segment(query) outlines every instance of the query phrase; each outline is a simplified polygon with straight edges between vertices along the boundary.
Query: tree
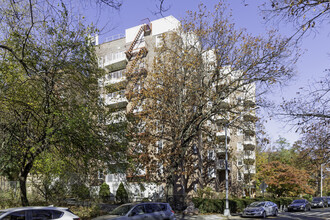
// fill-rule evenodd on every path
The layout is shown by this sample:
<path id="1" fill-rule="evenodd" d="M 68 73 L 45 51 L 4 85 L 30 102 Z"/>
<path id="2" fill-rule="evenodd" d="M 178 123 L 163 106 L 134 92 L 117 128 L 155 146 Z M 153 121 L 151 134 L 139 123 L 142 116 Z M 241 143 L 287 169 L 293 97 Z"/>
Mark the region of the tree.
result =
<path id="1" fill-rule="evenodd" d="M 102 199 L 104 201 L 105 201 L 109 198 L 111 193 L 110 194 L 110 189 L 109 185 L 104 182 L 104 184 L 103 182 L 100 188 L 99 195 Z"/>
<path id="2" fill-rule="evenodd" d="M 293 55 L 288 50 L 290 46 L 285 39 L 278 38 L 275 32 L 270 32 L 267 38 L 254 37 L 241 30 L 236 30 L 233 24 L 228 21 L 223 2 L 219 2 L 213 13 L 206 11 L 202 4 L 198 12 L 189 12 L 187 17 L 177 31 L 162 36 L 163 43 L 161 47 L 157 49 L 157 55 L 147 77 L 137 82 L 143 89 L 136 92 L 139 101 L 142 96 L 144 101 L 140 101 L 143 111 L 139 116 L 141 126 L 145 124 L 142 135 L 136 135 L 137 142 L 142 149 L 143 154 L 137 159 L 146 166 L 151 178 L 152 174 L 161 171 L 160 179 L 153 179 L 157 181 L 165 181 L 175 194 L 179 193 L 184 195 L 194 189 L 198 185 L 203 189 L 214 177 L 214 158 L 207 159 L 210 152 L 218 146 L 224 146 L 223 139 L 216 138 L 217 128 L 223 129 L 224 124 L 238 116 L 243 111 L 250 111 L 254 106 L 255 86 L 259 87 L 257 95 L 263 94 L 272 85 L 283 80 L 289 79 L 292 75 L 292 66 L 290 61 L 283 61 Z M 250 123 L 243 123 L 239 119 L 233 127 L 246 129 L 248 134 L 253 133 L 253 129 L 256 118 L 251 115 L 247 115 L 243 118 Z M 196 178 L 196 173 L 200 174 L 200 178 Z M 293 56 L 291 62 L 296 58 Z"/>
<path id="3" fill-rule="evenodd" d="M 270 19 L 274 19 L 278 18 L 287 22 L 290 22 L 294 24 L 296 28 L 296 32 L 293 34 L 292 38 L 296 36 L 300 38 L 309 31 L 325 22 L 329 21 L 330 9 L 329 1 L 325 0 L 302 0 L 298 1 L 294 0 L 270 0 L 263 4 L 263 11 L 268 15 Z"/>
<path id="4" fill-rule="evenodd" d="M 289 165 L 284 164 L 278 161 L 274 161 L 263 165 L 258 173 L 258 179 L 265 182 L 268 186 L 267 191 L 273 193 L 279 197 L 284 196 L 296 196 L 303 193 L 309 194 L 313 193 L 312 189 L 308 186 L 308 182 L 309 176 L 306 171 L 297 169 Z"/>
<path id="5" fill-rule="evenodd" d="M 121 182 L 116 192 L 116 197 L 115 197 L 117 202 L 122 203 L 127 203 L 128 201 L 128 194 L 125 188 L 123 183 Z"/>
<path id="6" fill-rule="evenodd" d="M 115 161 L 119 156 L 113 153 L 125 148 L 121 139 L 112 140 L 121 132 L 112 132 L 114 128 L 100 123 L 98 116 L 106 114 L 105 110 L 99 101 L 98 78 L 104 73 L 98 67 L 93 45 L 92 46 L 89 36 L 96 32 L 93 27 L 85 27 L 81 21 L 73 19 L 63 3 L 56 7 L 50 4 L 43 5 L 44 1 L 1 1 L 0 10 L 2 21 L 0 26 L 2 33 L 0 37 L 0 50 L 2 51 L 0 59 L 0 119 L 1 141 L 0 172 L 13 180 L 18 180 L 20 184 L 22 205 L 28 205 L 26 186 L 27 179 L 35 165 L 42 162 L 43 157 L 49 158 L 51 154 L 58 154 L 62 156 L 62 160 L 76 168 L 75 171 L 87 172 L 87 167 L 92 166 L 101 161 Z"/>

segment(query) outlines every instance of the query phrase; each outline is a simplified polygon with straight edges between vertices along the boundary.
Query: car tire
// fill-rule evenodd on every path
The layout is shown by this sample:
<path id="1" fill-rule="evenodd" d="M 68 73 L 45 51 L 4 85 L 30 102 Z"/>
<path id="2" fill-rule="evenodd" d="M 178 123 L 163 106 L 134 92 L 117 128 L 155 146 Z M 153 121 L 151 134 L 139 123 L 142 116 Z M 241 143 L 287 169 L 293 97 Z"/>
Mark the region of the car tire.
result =
<path id="1" fill-rule="evenodd" d="M 276 208 L 274 215 L 274 216 L 278 216 L 278 210 Z"/>
<path id="2" fill-rule="evenodd" d="M 262 218 L 266 218 L 267 216 L 265 210 L 262 214 Z"/>

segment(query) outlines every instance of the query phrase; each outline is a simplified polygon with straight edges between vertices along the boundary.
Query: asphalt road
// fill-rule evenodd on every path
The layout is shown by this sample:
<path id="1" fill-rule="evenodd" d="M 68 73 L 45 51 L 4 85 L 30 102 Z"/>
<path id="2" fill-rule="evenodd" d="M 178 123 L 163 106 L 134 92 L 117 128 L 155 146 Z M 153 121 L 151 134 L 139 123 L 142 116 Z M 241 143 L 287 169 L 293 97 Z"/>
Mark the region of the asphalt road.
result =
<path id="1" fill-rule="evenodd" d="M 280 214 L 276 217 L 271 216 L 267 217 L 267 219 L 276 220 L 330 220 L 330 207 L 328 208 L 322 208 L 312 209 L 311 211 L 303 212 L 286 212 L 278 213 Z M 177 220 L 218 220 L 227 219 L 240 220 L 244 219 L 248 220 L 255 219 L 262 219 L 260 218 L 243 218 L 239 216 L 232 216 L 228 218 L 224 217 L 225 216 L 218 215 L 200 216 L 202 215 L 196 216 L 185 216 L 183 219 L 182 216 L 177 215 Z"/>
<path id="2" fill-rule="evenodd" d="M 284 212 L 279 214 L 279 216 L 275 217 L 267 217 L 268 219 L 277 220 L 294 220 L 292 219 L 301 220 L 330 220 L 330 207 L 326 208 L 320 208 L 312 209 L 311 211 L 303 212 Z M 233 217 L 229 219 L 244 219 L 240 217 Z M 250 218 L 243 218 L 246 219 L 252 219 Z"/>

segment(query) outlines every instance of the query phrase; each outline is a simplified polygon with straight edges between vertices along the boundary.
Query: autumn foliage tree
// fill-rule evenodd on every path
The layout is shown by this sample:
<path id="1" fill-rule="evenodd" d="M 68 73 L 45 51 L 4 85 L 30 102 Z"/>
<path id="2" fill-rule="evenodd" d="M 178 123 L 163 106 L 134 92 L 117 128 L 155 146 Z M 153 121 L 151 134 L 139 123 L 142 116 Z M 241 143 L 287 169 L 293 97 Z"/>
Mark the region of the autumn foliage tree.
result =
<path id="1" fill-rule="evenodd" d="M 313 192 L 312 188 L 308 184 L 309 174 L 304 170 L 300 170 L 289 165 L 282 163 L 278 161 L 274 161 L 267 164 L 263 164 L 260 169 L 258 173 L 258 179 L 264 181 L 268 186 L 267 191 L 274 194 L 278 196 L 297 196 L 301 194 L 312 194 Z"/>
<path id="2" fill-rule="evenodd" d="M 214 158 L 208 156 L 210 151 L 223 147 L 223 140 L 216 138 L 217 131 L 223 129 L 224 124 L 240 115 L 241 111 L 250 111 L 254 107 L 255 87 L 258 88 L 257 96 L 264 93 L 272 85 L 292 77 L 292 65 L 295 59 L 286 40 L 277 36 L 275 32 L 271 32 L 265 37 L 254 37 L 242 30 L 236 30 L 234 25 L 228 19 L 225 4 L 221 1 L 215 8 L 214 12 L 208 12 L 202 4 L 198 12 L 189 12 L 187 18 L 183 20 L 181 25 L 176 31 L 162 35 L 162 44 L 157 50 L 157 54 L 153 63 L 149 68 L 148 76 L 139 82 L 143 89 L 138 91 L 144 98 L 140 103 L 144 111 L 139 116 L 139 122 L 143 130 L 142 135 L 137 135 L 136 140 L 141 152 L 145 153 L 138 158 L 151 174 L 159 172 L 162 175 L 149 175 L 156 181 L 163 180 L 173 189 L 173 193 L 185 194 L 193 190 L 194 186 L 205 187 L 214 177 Z M 250 123 L 244 123 L 240 120 L 232 126 L 253 130 L 255 118 L 252 117 Z M 243 98 L 237 101 L 238 94 Z M 197 173 L 200 178 L 195 178 Z"/>

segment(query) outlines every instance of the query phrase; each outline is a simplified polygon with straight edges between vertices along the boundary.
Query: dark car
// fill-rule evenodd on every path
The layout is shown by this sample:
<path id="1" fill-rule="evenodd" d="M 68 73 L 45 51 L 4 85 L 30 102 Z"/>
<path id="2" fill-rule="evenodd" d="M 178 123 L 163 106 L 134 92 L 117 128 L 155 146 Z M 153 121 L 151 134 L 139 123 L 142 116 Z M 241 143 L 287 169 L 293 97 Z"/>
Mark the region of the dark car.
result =
<path id="1" fill-rule="evenodd" d="M 268 216 L 277 216 L 278 214 L 278 207 L 275 203 L 268 201 L 263 201 L 261 202 L 254 202 L 250 204 L 247 208 L 245 208 L 242 214 L 242 217 L 261 217 L 265 218 Z"/>
<path id="2" fill-rule="evenodd" d="M 328 205 L 329 207 L 330 205 L 330 197 L 326 197 L 326 198 Z"/>
<path id="3" fill-rule="evenodd" d="M 135 203 L 125 204 L 118 207 L 111 212 L 107 215 L 98 217 L 93 219 L 94 220 L 106 220 L 104 219 L 111 220 L 144 220 L 148 219 L 167 220 L 176 220 L 175 215 L 174 217 L 174 212 L 168 203 L 167 203 L 145 202 L 147 203 Z"/>
<path id="4" fill-rule="evenodd" d="M 311 204 L 305 199 L 297 199 L 299 200 L 295 200 L 288 206 L 288 210 L 289 212 L 292 211 L 310 211 L 311 209 Z"/>
<path id="5" fill-rule="evenodd" d="M 329 205 L 327 197 L 321 197 L 324 201 L 325 206 L 323 207 L 329 207 Z"/>
<path id="6" fill-rule="evenodd" d="M 323 208 L 329 205 L 328 204 L 322 197 L 314 197 L 311 203 L 313 209 L 314 208 L 320 207 Z"/>

